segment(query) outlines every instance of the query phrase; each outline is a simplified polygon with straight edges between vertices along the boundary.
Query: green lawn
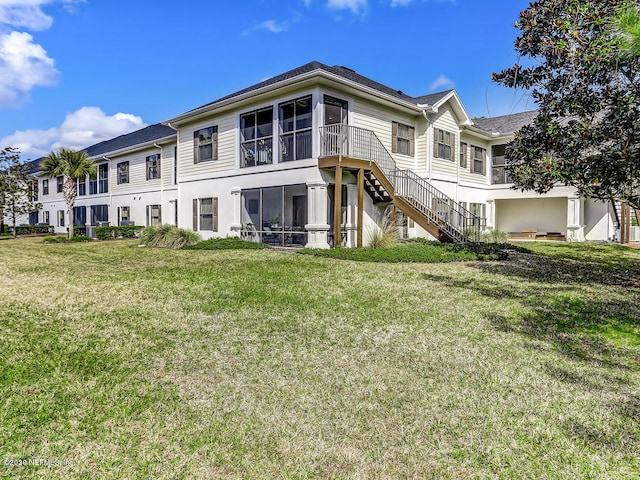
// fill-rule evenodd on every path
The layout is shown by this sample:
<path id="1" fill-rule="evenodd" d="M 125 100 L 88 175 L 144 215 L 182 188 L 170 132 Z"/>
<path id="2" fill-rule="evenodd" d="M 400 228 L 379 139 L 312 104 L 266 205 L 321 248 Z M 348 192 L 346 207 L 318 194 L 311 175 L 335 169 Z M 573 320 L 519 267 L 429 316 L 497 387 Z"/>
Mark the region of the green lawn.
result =
<path id="1" fill-rule="evenodd" d="M 640 470 L 640 251 L 606 246 L 558 244 L 526 244 L 540 256 L 513 251 L 507 261 L 438 264 L 356 262 L 262 250 L 180 251 L 138 248 L 135 241 L 43 245 L 38 238 L 0 241 L 0 474 L 2 478 L 307 479 L 433 478 L 602 479 L 639 478 Z M 69 465 L 10 466 L 11 460 L 48 459 Z"/>

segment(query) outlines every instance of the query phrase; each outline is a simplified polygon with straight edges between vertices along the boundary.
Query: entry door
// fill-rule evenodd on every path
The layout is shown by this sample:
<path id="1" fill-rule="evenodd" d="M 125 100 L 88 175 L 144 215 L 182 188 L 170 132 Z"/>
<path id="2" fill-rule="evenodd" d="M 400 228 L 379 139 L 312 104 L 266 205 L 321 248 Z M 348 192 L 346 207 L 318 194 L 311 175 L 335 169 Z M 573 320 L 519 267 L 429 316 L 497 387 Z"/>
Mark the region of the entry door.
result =
<path id="1" fill-rule="evenodd" d="M 348 102 L 325 94 L 324 99 L 324 125 L 327 127 L 340 124 L 345 125 L 348 123 Z M 326 135 L 324 148 L 325 154 L 330 156 L 344 154 L 345 156 L 348 152 L 347 133 L 344 129 L 337 127 L 325 128 Z"/>

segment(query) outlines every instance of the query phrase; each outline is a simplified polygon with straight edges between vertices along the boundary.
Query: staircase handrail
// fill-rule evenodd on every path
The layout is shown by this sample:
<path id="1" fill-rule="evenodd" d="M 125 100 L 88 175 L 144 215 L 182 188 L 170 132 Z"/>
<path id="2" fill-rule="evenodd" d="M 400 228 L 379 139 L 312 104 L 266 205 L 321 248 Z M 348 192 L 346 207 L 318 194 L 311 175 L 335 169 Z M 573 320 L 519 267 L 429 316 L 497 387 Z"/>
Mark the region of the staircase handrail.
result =
<path id="1" fill-rule="evenodd" d="M 321 157 L 336 156 L 340 158 L 347 157 L 368 161 L 370 165 L 375 164 L 393 185 L 396 195 L 402 196 L 418 204 L 418 208 L 431 222 L 439 225 L 453 240 L 458 242 L 479 241 L 483 220 L 465 208 L 412 171 L 398 168 L 393 157 L 373 131 L 345 124 L 332 124 L 320 128 L 321 134 Z"/>

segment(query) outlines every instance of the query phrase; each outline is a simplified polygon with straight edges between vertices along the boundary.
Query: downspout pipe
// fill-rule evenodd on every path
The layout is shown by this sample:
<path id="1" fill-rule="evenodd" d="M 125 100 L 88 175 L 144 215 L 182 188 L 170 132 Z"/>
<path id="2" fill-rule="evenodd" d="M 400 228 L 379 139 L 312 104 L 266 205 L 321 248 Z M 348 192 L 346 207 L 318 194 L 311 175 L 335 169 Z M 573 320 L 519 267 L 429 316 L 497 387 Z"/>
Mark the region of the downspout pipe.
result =
<path id="1" fill-rule="evenodd" d="M 419 105 L 422 109 L 422 113 L 427 123 L 427 129 L 432 122 L 429 115 L 434 114 L 438 112 L 438 107 L 430 105 Z M 427 138 L 426 158 L 428 179 L 430 182 L 432 179 L 432 162 L 433 154 L 430 160 L 429 153 L 430 149 L 433 142 Z"/>

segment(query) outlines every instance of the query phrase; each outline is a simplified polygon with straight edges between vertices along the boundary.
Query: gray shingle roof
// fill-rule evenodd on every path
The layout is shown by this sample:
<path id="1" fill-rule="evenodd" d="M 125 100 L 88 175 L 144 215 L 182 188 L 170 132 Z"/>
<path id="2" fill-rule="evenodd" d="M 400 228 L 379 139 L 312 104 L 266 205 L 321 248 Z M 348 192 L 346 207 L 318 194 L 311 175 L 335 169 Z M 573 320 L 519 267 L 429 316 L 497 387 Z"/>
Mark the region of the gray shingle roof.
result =
<path id="1" fill-rule="evenodd" d="M 109 153 L 168 137 L 176 134 L 175 130 L 167 126 L 160 124 L 155 124 L 139 130 L 90 146 L 85 149 L 88 155 L 92 157 Z"/>
<path id="2" fill-rule="evenodd" d="M 473 119 L 474 126 L 488 133 L 512 134 L 524 126 L 530 124 L 536 116 L 538 112 L 536 111 L 528 111 L 519 113 L 488 118 Z"/>
<path id="3" fill-rule="evenodd" d="M 448 94 L 451 90 L 444 92 L 418 97 L 412 97 L 403 93 L 403 92 L 384 85 L 360 74 L 349 68 L 342 66 L 328 66 L 320 62 L 314 61 L 288 71 L 246 88 L 189 111 L 187 114 L 207 107 L 214 106 L 219 103 L 259 90 L 265 87 L 315 71 L 324 71 L 354 82 L 364 86 L 407 102 L 415 104 L 434 103 Z"/>
<path id="4" fill-rule="evenodd" d="M 433 105 L 439 101 L 453 91 L 452 89 L 446 91 L 435 93 L 414 98 L 415 103 L 425 105 L 425 104 L 429 105 Z"/>
<path id="5" fill-rule="evenodd" d="M 176 131 L 167 126 L 160 124 L 155 124 L 145 128 L 104 141 L 90 146 L 84 149 L 90 157 L 94 157 L 103 155 L 150 142 L 176 135 Z M 44 157 L 28 162 L 30 173 L 36 173 L 40 170 L 40 164 Z"/>

